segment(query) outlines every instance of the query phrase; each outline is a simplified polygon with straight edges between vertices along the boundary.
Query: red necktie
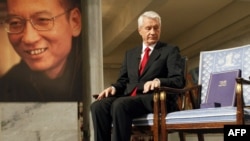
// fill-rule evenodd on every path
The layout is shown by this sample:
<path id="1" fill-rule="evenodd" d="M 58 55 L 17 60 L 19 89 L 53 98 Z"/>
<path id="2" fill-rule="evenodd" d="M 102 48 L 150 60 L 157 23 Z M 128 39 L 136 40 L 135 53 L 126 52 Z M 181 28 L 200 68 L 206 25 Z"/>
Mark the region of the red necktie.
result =
<path id="1" fill-rule="evenodd" d="M 141 75 L 145 67 L 149 57 L 150 48 L 148 46 L 145 50 L 145 52 L 142 60 L 140 66 L 139 71 L 140 76 Z"/>
<path id="2" fill-rule="evenodd" d="M 139 68 L 139 75 L 141 75 L 145 67 L 149 57 L 149 53 L 151 49 L 148 47 L 145 49 L 145 52 L 142 60 Z M 137 86 L 132 92 L 131 96 L 136 96 Z"/>

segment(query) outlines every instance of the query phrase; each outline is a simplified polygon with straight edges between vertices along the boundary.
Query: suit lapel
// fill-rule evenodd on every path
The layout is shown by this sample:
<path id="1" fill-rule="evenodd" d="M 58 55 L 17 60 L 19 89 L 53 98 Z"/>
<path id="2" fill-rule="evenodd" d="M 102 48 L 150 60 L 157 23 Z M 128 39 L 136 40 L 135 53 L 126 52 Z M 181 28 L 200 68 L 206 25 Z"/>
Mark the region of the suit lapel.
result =
<path id="1" fill-rule="evenodd" d="M 132 72 L 133 71 L 132 73 L 137 74 L 135 75 L 139 76 L 139 67 L 141 58 L 141 54 L 142 46 L 140 47 L 138 47 L 134 53 L 134 55 L 133 53 L 130 60 L 132 61 L 128 62 L 132 64 L 131 65 L 132 68 L 130 68 Z"/>

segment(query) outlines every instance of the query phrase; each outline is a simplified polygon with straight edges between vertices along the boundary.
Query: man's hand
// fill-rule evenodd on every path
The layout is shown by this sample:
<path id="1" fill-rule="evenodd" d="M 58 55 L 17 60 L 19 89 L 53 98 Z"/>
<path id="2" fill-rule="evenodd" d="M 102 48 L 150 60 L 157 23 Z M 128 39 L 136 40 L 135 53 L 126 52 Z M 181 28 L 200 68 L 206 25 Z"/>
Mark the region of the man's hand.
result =
<path id="1" fill-rule="evenodd" d="M 156 88 L 159 88 L 160 86 L 160 80 L 157 78 L 155 78 L 155 79 L 151 81 L 147 81 L 144 85 L 143 93 L 147 93 L 148 91 L 153 90 Z"/>
<path id="2" fill-rule="evenodd" d="M 111 86 L 109 87 L 104 90 L 98 95 L 97 100 L 101 100 L 102 99 L 110 96 L 115 94 L 116 90 L 115 91 L 115 87 Z"/>

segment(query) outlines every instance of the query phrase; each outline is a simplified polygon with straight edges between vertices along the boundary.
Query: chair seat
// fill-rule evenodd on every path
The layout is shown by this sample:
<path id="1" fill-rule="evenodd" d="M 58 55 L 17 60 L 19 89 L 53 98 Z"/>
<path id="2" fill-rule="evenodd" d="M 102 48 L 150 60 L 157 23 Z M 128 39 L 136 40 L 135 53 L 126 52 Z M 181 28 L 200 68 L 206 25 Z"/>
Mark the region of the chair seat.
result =
<path id="1" fill-rule="evenodd" d="M 167 123 L 170 124 L 185 123 L 200 122 L 219 122 L 223 121 L 227 122 L 231 122 L 236 120 L 236 107 L 232 107 L 231 106 L 227 107 L 223 107 L 211 108 L 201 109 L 187 110 L 169 113 L 166 118 Z M 138 118 L 133 119 L 133 125 L 140 126 L 144 126 L 153 125 L 153 115 L 151 112 L 150 114 L 144 115 Z M 250 124 L 250 109 L 248 108 L 244 108 L 245 122 L 246 124 Z"/>
<path id="2" fill-rule="evenodd" d="M 144 126 L 153 125 L 153 121 L 154 117 L 153 119 L 153 113 L 149 113 L 149 114 L 144 115 L 140 117 L 133 119 L 132 124 L 133 125 L 140 126 Z"/>
<path id="3" fill-rule="evenodd" d="M 169 124 L 187 123 L 191 123 L 196 122 L 194 123 L 219 122 L 231 122 L 236 121 L 236 107 L 232 107 L 231 106 L 227 107 L 223 107 L 211 108 L 199 109 L 187 110 L 169 113 L 166 118 L 166 122 Z M 250 123 L 250 109 L 244 108 L 245 121 Z"/>

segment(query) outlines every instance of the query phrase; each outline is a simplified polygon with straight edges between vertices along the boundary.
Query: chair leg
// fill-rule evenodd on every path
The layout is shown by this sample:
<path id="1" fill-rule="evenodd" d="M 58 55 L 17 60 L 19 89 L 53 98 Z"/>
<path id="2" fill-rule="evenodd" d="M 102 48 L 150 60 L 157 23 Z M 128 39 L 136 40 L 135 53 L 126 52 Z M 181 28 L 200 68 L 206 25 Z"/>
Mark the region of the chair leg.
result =
<path id="1" fill-rule="evenodd" d="M 139 141 L 139 137 L 137 136 L 133 136 L 135 135 L 131 136 L 131 141 Z"/>
<path id="2" fill-rule="evenodd" d="M 179 137 L 180 141 L 185 141 L 185 136 L 183 132 L 179 132 Z"/>
<path id="3" fill-rule="evenodd" d="M 204 141 L 204 135 L 202 133 L 198 133 L 198 141 Z"/>
<path id="4" fill-rule="evenodd" d="M 142 136 L 140 136 L 139 141 L 144 141 L 144 137 Z"/>
<path id="5" fill-rule="evenodd" d="M 159 141 L 168 141 L 168 131 L 166 130 L 165 132 L 161 132 L 160 136 Z"/>
<path id="6" fill-rule="evenodd" d="M 166 129 L 162 128 L 161 131 L 160 135 L 161 141 L 168 141 L 168 131 Z M 160 140 L 160 139 L 159 138 L 159 140 Z"/>
<path id="7" fill-rule="evenodd" d="M 153 138 L 153 136 L 150 136 L 149 139 L 149 141 L 154 141 Z"/>
<path id="8" fill-rule="evenodd" d="M 165 141 L 168 141 L 168 132 L 166 132 L 165 135 Z"/>
<path id="9" fill-rule="evenodd" d="M 148 136 L 142 136 L 144 135 L 140 136 L 137 136 L 133 135 L 133 137 L 132 135 L 130 141 L 154 141 L 154 137 L 152 135 Z"/>
<path id="10" fill-rule="evenodd" d="M 142 137 L 140 136 L 133 136 L 131 141 L 142 141 Z"/>

